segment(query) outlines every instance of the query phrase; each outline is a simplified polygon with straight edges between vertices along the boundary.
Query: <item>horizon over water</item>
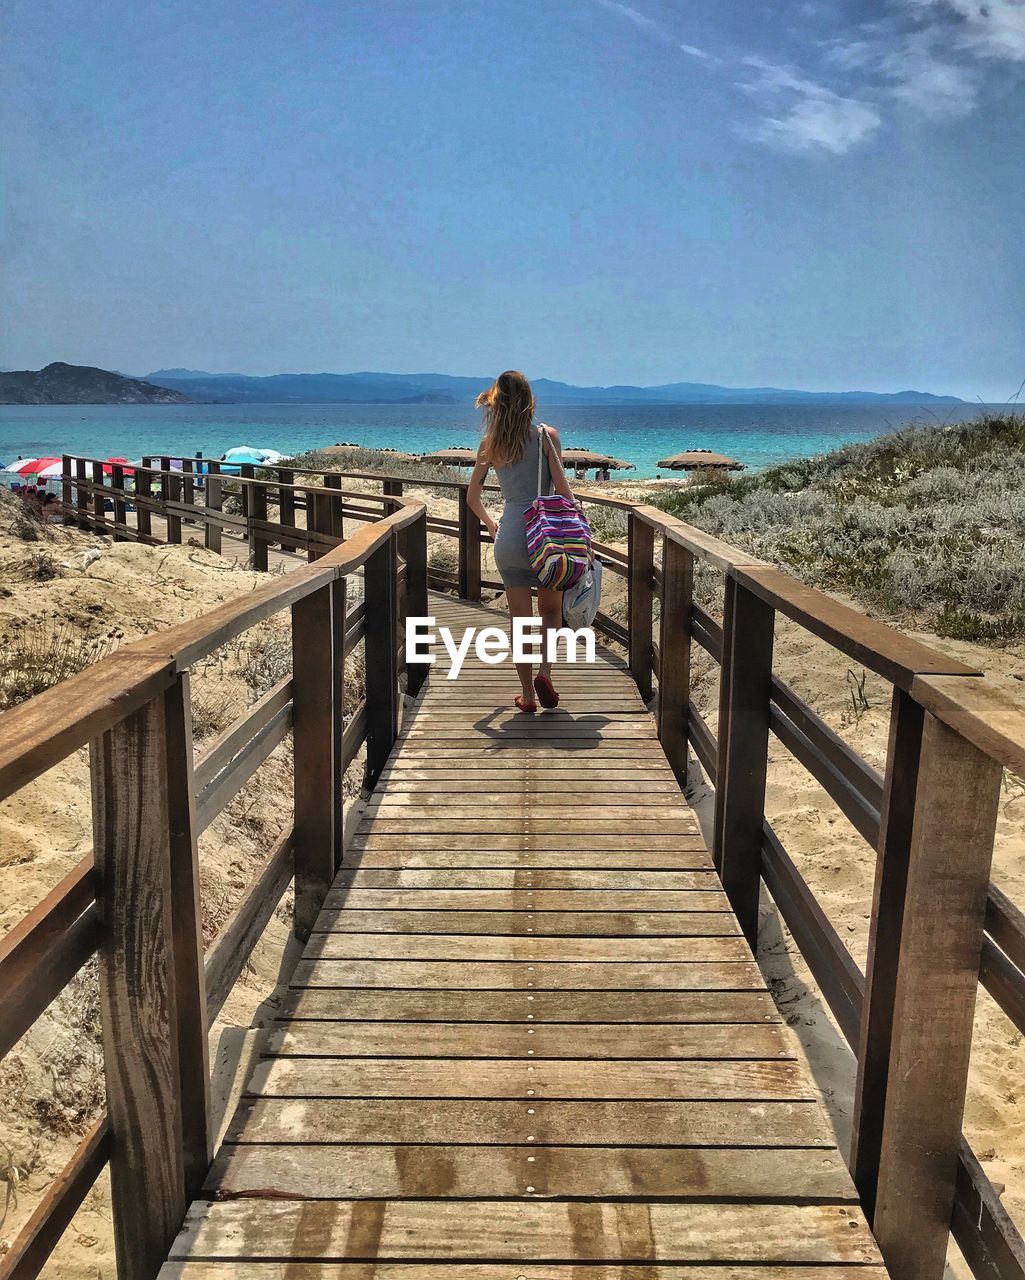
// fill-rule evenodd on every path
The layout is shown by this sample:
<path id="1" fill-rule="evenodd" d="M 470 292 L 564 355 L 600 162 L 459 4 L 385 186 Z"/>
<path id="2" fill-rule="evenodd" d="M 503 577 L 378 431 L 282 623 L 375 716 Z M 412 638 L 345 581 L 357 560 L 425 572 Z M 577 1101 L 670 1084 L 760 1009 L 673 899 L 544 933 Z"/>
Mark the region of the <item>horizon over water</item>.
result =
<path id="1" fill-rule="evenodd" d="M 67 453 L 90 457 L 122 456 L 134 460 L 145 454 L 219 456 L 232 446 L 247 445 L 276 449 L 287 456 L 347 440 L 372 448 L 390 447 L 410 453 L 424 453 L 457 445 L 475 447 L 480 435 L 481 412 L 469 405 L 322 404 L 190 404 L 186 405 L 40 406 L 0 406 L 0 462 Z M 729 455 L 753 469 L 826 452 L 846 443 L 868 440 L 909 423 L 951 423 L 973 418 L 987 408 L 1007 411 L 1008 407 L 965 403 L 951 406 L 780 403 L 771 405 L 718 403 L 679 405 L 538 405 L 538 419 L 559 428 L 564 447 L 584 447 L 635 463 L 636 471 L 619 473 L 620 478 L 653 478 L 658 459 L 687 449 L 706 448 Z"/>

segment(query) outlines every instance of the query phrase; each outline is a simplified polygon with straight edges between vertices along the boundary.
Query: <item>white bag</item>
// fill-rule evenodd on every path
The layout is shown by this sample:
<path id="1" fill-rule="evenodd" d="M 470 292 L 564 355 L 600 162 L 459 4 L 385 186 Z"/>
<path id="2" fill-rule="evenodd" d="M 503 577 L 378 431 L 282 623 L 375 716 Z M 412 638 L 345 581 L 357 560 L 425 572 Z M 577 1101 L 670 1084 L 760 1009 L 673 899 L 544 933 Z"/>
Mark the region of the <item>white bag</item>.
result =
<path id="1" fill-rule="evenodd" d="M 563 591 L 563 622 L 574 630 L 591 626 L 598 611 L 601 593 L 603 567 L 600 559 L 594 557 L 590 568 L 574 585 Z"/>

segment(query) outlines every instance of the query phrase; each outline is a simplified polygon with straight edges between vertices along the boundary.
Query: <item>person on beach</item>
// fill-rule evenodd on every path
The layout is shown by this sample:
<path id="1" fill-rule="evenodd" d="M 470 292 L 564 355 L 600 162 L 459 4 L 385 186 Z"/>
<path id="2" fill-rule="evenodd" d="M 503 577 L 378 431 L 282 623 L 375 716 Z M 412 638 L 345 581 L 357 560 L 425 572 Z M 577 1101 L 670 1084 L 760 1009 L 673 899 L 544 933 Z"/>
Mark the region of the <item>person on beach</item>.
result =
<path id="1" fill-rule="evenodd" d="M 544 657 L 535 678 L 532 664 L 516 663 L 522 693 L 513 699 L 520 712 L 535 714 L 538 702 L 545 708 L 555 708 L 560 700 L 551 679 L 551 664 L 547 657 L 549 632 L 562 624 L 562 591 L 541 586 L 527 551 L 525 514 L 538 495 L 538 463 L 541 450 L 541 495 L 555 492 L 575 503 L 561 460 L 561 443 L 557 430 L 546 424 L 534 425 L 536 401 L 526 376 L 512 369 L 501 374 L 492 387 L 479 396 L 476 403 L 484 412 L 483 436 L 467 492 L 468 504 L 494 539 L 495 561 L 504 585 L 512 628 L 516 617 L 533 617 L 533 591 L 537 590 L 538 612 L 543 623 Z M 482 487 L 489 469 L 494 467 L 506 504 L 497 525 L 483 504 Z"/>

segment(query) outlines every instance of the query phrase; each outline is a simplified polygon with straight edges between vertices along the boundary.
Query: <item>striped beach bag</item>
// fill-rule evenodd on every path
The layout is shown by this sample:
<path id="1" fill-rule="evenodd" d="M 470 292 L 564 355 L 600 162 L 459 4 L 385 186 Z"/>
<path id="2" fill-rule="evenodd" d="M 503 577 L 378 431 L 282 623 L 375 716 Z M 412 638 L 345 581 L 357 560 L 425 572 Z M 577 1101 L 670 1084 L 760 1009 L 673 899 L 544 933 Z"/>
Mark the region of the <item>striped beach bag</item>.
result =
<path id="1" fill-rule="evenodd" d="M 574 504 L 560 495 L 542 495 L 544 426 L 538 428 L 538 454 L 537 497 L 525 514 L 527 551 L 533 568 L 542 586 L 564 590 L 574 585 L 591 567 L 592 555 L 590 530 L 586 519 Z"/>

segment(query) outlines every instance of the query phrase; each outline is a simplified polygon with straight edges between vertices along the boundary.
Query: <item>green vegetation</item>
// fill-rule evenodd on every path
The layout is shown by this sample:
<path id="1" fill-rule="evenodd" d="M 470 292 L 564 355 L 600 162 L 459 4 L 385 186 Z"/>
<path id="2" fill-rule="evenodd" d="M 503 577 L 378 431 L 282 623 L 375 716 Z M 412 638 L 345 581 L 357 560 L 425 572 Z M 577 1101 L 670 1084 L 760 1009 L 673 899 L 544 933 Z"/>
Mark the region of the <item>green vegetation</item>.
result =
<path id="1" fill-rule="evenodd" d="M 783 567 L 813 585 L 845 593 L 886 614 L 963 640 L 996 643 L 1025 638 L 1025 415 L 1012 413 L 949 426 L 908 427 L 880 438 L 736 479 L 726 475 L 699 479 L 686 490 L 650 495 L 650 503 Z"/>

